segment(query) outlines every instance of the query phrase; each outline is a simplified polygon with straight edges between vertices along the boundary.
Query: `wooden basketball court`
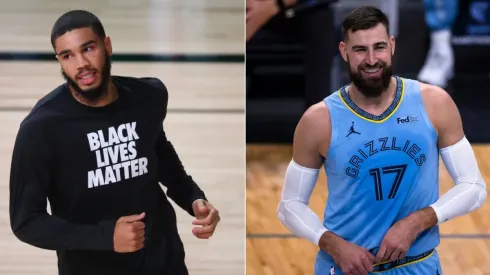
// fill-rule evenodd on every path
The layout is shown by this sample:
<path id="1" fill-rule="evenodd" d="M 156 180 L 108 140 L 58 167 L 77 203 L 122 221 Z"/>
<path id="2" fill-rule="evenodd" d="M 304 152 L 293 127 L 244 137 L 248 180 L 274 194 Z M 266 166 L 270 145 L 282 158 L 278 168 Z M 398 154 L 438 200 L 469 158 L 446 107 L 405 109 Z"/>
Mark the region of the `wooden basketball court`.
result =
<path id="1" fill-rule="evenodd" d="M 318 247 L 309 242 L 295 237 L 281 224 L 276 215 L 276 210 L 280 198 L 285 170 L 292 156 L 292 148 L 288 145 L 247 145 L 247 152 L 247 275 L 264 275 L 285 274 L 292 275 L 313 274 L 314 263 Z M 441 225 L 442 240 L 438 250 L 444 275 L 475 275 L 490 274 L 490 215 L 490 204 L 488 200 L 479 210 L 466 216 L 458 218 Z M 310 201 L 310 206 L 322 221 L 325 202 L 328 193 L 325 174 L 322 170 Z M 490 183 L 490 162 L 488 158 L 490 151 L 490 145 L 473 145 L 485 181 Z M 440 191 L 445 192 L 453 186 L 452 180 L 441 162 L 440 177 Z"/>
<path id="2" fill-rule="evenodd" d="M 192 235 L 192 217 L 176 206 L 180 233 L 187 251 L 187 262 L 191 274 L 227 275 L 244 274 L 245 258 L 244 156 L 245 146 L 244 119 L 244 63 L 144 62 L 113 62 L 113 74 L 133 76 L 157 76 L 167 85 L 170 94 L 169 111 L 165 125 L 168 136 L 174 144 L 188 172 L 198 181 L 210 200 L 220 211 L 222 220 L 213 238 L 209 240 L 199 240 Z M 203 1 L 170 0 L 116 1 L 83 1 L 77 4 L 72 1 L 54 0 L 17 0 L 13 1 L 3 1 L 0 10 L 0 52 L 38 52 L 51 53 L 50 36 L 52 25 L 61 14 L 72 9 L 85 9 L 95 13 L 101 20 L 112 41 L 115 54 L 133 53 L 156 54 L 244 54 L 244 1 L 231 0 Z M 9 173 L 12 148 L 19 124 L 37 100 L 63 82 L 57 61 L 0 61 L 0 123 L 2 130 L 0 137 L 0 265 L 0 274 L 10 275 L 57 274 L 55 251 L 42 250 L 20 242 L 11 232 L 9 221 Z"/>

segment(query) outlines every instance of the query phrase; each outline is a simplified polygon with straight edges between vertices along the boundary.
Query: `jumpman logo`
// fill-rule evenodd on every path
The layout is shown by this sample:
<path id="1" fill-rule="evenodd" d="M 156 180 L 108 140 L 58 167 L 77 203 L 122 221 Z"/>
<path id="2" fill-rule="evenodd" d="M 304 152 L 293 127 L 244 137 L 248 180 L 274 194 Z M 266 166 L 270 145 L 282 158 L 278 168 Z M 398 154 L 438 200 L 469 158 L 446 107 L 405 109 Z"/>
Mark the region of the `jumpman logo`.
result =
<path id="1" fill-rule="evenodd" d="M 361 133 L 354 130 L 354 122 L 352 122 L 352 126 L 350 128 L 349 132 L 346 137 L 347 137 L 352 134 L 354 134 L 352 133 L 358 134 L 360 135 Z"/>

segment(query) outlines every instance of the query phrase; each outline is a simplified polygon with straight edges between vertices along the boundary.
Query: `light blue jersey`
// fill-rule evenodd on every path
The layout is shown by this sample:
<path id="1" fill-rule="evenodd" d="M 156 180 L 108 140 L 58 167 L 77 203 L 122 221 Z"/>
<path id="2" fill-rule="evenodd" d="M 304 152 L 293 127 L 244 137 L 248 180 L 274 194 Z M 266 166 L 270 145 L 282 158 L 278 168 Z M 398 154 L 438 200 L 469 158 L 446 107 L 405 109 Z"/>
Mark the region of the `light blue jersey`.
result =
<path id="1" fill-rule="evenodd" d="M 381 116 L 374 116 L 358 108 L 347 94 L 344 87 L 324 100 L 328 107 L 332 125 L 332 136 L 329 151 L 324 163 L 328 184 L 328 199 L 324 216 L 324 226 L 346 240 L 369 250 L 375 255 L 386 233 L 393 224 L 413 212 L 428 206 L 437 200 L 439 195 L 438 173 L 439 169 L 439 154 L 437 146 L 437 134 L 430 121 L 423 105 L 418 82 L 395 76 L 397 83 L 396 97 L 390 107 Z M 439 243 L 439 230 L 437 226 L 420 235 L 409 250 L 406 256 L 415 256 L 435 248 Z M 321 249 L 316 260 L 315 274 L 328 274 L 334 260 Z M 437 274 L 435 270 L 423 274 Z M 342 274 L 338 268 L 335 274 Z"/>

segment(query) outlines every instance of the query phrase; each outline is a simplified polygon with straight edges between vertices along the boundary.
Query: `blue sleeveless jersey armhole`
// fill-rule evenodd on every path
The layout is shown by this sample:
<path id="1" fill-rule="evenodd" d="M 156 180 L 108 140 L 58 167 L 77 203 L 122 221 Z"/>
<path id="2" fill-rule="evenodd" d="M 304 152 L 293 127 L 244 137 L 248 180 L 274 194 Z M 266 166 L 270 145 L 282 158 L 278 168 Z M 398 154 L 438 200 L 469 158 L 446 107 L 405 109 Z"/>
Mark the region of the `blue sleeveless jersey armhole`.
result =
<path id="1" fill-rule="evenodd" d="M 338 124 L 331 120 L 337 117 L 337 111 L 342 104 L 339 95 L 340 90 L 336 90 L 336 91 L 327 97 L 323 100 L 324 104 L 326 104 L 330 115 L 331 125 L 331 129 L 330 148 L 336 147 L 335 146 L 336 142 L 335 141 L 339 138 L 338 134 L 337 125 Z M 324 162 L 328 159 L 328 155 L 331 150 L 329 150 L 328 149 L 327 156 L 324 156 Z"/>
<path id="2" fill-rule="evenodd" d="M 421 93 L 419 82 L 414 80 L 408 79 L 404 79 L 404 81 L 408 84 L 412 86 L 411 90 L 413 91 L 411 94 L 414 98 L 418 104 L 417 105 L 419 109 L 419 111 L 423 119 L 429 130 L 433 135 L 433 137 L 437 139 L 438 136 L 434 126 L 432 123 L 426 110 L 425 104 L 423 103 L 423 99 Z"/>

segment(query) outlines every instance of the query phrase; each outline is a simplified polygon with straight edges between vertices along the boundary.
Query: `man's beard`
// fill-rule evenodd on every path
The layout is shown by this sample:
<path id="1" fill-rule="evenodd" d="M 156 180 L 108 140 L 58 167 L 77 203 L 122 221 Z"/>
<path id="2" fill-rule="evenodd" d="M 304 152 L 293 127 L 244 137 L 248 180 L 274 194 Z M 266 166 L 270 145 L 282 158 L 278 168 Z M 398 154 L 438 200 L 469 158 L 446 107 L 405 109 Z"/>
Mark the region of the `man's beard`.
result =
<path id="1" fill-rule="evenodd" d="M 380 96 L 384 91 L 386 91 L 390 84 L 392 75 L 392 67 L 383 62 L 379 62 L 372 66 L 362 64 L 358 66 L 357 71 L 353 71 L 350 66 L 350 62 L 348 62 L 348 66 L 349 75 L 351 80 L 359 90 L 365 97 L 371 98 Z M 383 71 L 380 78 L 363 78 L 361 70 L 364 68 L 379 68 Z"/>
<path id="2" fill-rule="evenodd" d="M 97 86 L 86 90 L 82 90 L 78 85 L 76 81 L 71 78 L 61 69 L 61 73 L 63 77 L 67 82 L 69 86 L 73 88 L 73 89 L 76 94 L 76 96 L 82 98 L 82 100 L 88 103 L 95 103 L 107 95 L 108 91 L 108 87 L 111 75 L 111 62 L 110 57 L 106 52 L 104 63 L 101 74 L 101 83 Z"/>

